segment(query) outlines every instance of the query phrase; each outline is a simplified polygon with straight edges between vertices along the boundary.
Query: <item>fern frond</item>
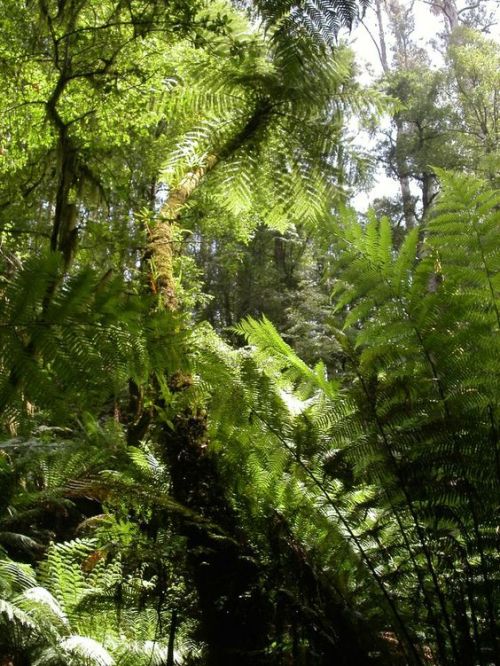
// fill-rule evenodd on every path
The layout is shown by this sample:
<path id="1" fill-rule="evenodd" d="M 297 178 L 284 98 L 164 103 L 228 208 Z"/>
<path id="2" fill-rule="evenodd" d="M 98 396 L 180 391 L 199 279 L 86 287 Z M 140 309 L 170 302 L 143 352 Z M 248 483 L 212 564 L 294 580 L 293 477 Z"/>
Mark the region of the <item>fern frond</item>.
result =
<path id="1" fill-rule="evenodd" d="M 78 661 L 83 660 L 85 663 L 97 666 L 114 666 L 115 661 L 109 652 L 99 643 L 93 639 L 88 637 L 76 635 L 71 635 L 63 640 L 60 644 L 61 651 L 68 656 L 71 662 L 75 657 Z"/>
<path id="2" fill-rule="evenodd" d="M 300 393 L 304 398 L 310 397 L 313 390 L 319 388 L 329 397 L 335 397 L 337 385 L 326 378 L 326 368 L 321 362 L 312 370 L 294 353 L 292 349 L 281 337 L 268 318 L 264 317 L 261 322 L 248 318 L 235 327 L 235 331 L 241 333 L 251 345 L 255 346 L 258 356 L 264 364 L 268 366 L 269 371 L 274 373 L 276 379 L 280 374 L 284 379 L 298 385 Z"/>
<path id="3" fill-rule="evenodd" d="M 8 623 L 21 626 L 27 633 L 38 631 L 38 627 L 29 614 L 22 610 L 12 603 L 4 599 L 0 599 L 0 616 L 4 622 L 8 622 Z"/>

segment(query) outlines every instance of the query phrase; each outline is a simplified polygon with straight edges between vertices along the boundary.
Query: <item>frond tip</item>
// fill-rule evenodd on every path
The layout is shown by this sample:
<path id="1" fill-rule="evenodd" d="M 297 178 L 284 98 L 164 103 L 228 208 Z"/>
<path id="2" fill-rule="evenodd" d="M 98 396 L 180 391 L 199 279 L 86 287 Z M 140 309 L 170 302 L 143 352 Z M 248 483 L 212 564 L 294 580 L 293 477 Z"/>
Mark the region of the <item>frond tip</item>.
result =
<path id="1" fill-rule="evenodd" d="M 290 346 L 283 339 L 269 319 L 263 316 L 261 322 L 249 317 L 236 326 L 234 330 L 244 336 L 249 344 L 255 348 L 256 356 L 268 373 L 273 373 L 276 380 L 281 376 L 281 380 L 292 384 L 304 400 L 309 397 L 319 388 L 327 397 L 332 398 L 336 395 L 338 385 L 327 378 L 326 368 L 321 361 L 312 369 L 300 359 Z"/>

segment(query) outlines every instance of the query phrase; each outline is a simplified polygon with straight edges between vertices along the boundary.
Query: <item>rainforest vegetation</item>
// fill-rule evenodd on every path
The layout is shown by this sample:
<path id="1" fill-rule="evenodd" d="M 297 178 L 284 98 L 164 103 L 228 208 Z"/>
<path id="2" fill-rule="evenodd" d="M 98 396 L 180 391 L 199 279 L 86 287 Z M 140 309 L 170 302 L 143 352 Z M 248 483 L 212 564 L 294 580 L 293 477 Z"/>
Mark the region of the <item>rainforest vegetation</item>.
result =
<path id="1" fill-rule="evenodd" d="M 105 0 L 0 0 L 0 666 L 453 666 L 500 665 L 499 230 L 500 51 L 490 2 L 375 0 Z M 350 42 L 356 29 L 375 47 L 379 63 L 366 80 L 361 42 Z M 426 10 L 433 44 L 417 38 L 418 11 Z M 382 178 L 393 188 L 369 194 Z"/>

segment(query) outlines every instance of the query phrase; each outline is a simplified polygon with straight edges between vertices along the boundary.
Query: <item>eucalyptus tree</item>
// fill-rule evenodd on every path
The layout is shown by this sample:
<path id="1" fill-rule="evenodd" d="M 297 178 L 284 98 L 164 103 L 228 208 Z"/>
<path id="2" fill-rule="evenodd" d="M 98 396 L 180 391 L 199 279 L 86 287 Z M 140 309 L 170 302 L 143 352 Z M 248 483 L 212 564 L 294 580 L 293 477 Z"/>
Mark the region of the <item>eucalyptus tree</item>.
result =
<path id="1" fill-rule="evenodd" d="M 414 7 L 395 2 L 383 7 L 381 2 L 376 5 L 378 35 L 371 35 L 378 49 L 383 70 L 382 87 L 397 101 L 391 127 L 383 133 L 376 149 L 377 156 L 389 175 L 400 183 L 400 201 L 386 203 L 385 212 L 392 214 L 396 223 L 403 221 L 407 229 L 424 220 L 437 193 L 437 180 L 433 171 L 434 166 L 447 169 L 465 169 L 494 180 L 498 133 L 494 101 L 498 94 L 498 45 L 486 34 L 481 34 L 482 18 L 467 13 L 470 7 L 459 10 L 454 2 L 438 2 L 433 5 L 435 13 L 445 17 L 447 30 L 428 45 L 441 65 L 432 65 L 428 55 L 415 38 L 415 24 Z M 382 211 L 384 204 L 381 200 L 378 204 Z"/>
<path id="2" fill-rule="evenodd" d="M 500 50 L 495 40 L 471 27 L 457 27 L 448 40 L 447 59 L 449 64 L 448 81 L 448 95 L 461 111 L 455 130 L 459 137 L 459 146 L 465 155 L 466 167 L 489 179 L 493 186 L 498 185 L 498 148 L 500 140 L 498 97 L 500 93 L 500 78 L 499 74 Z"/>

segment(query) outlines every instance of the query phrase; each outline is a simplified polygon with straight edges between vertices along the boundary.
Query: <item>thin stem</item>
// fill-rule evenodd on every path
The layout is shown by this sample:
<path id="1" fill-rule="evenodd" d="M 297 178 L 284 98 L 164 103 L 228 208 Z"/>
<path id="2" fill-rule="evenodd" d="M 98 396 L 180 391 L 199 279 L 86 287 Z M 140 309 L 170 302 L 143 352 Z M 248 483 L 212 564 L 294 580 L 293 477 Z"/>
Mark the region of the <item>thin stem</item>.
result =
<path id="1" fill-rule="evenodd" d="M 308 467 L 301 458 L 297 451 L 294 450 L 282 435 L 275 430 L 260 414 L 256 415 L 286 448 L 313 483 L 321 492 L 334 511 L 352 541 L 356 547 L 361 557 L 365 563 L 387 602 L 390 609 L 399 626 L 416 664 L 423 664 L 422 659 L 408 631 L 406 624 L 403 620 L 392 597 L 389 593 L 370 558 L 363 547 L 359 539 L 353 531 L 348 522 L 342 514 L 328 491 L 323 484 Z"/>

